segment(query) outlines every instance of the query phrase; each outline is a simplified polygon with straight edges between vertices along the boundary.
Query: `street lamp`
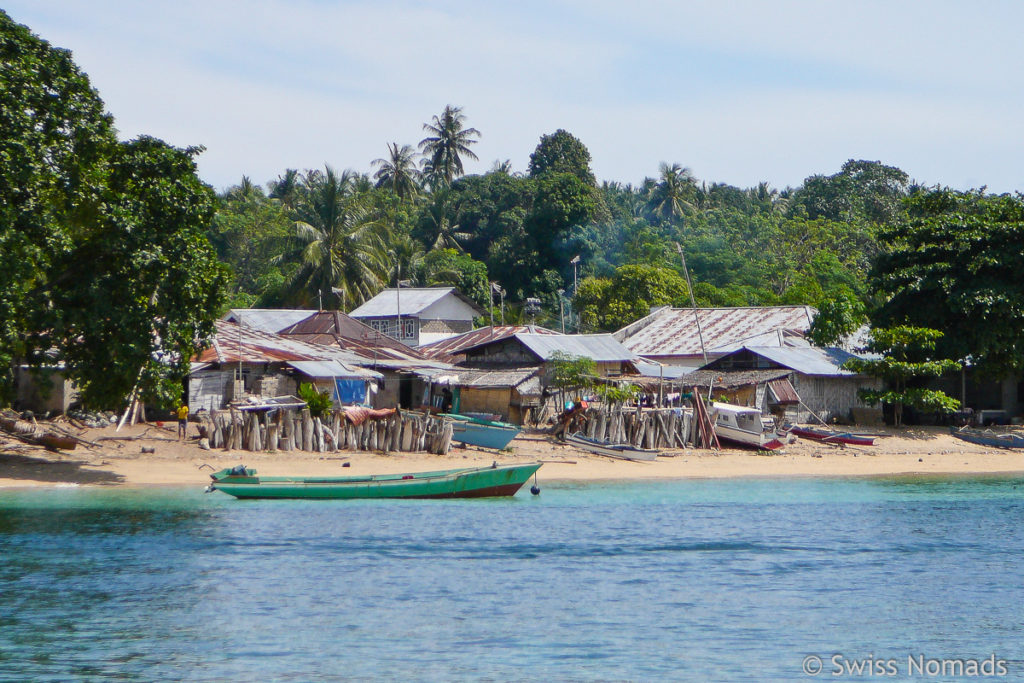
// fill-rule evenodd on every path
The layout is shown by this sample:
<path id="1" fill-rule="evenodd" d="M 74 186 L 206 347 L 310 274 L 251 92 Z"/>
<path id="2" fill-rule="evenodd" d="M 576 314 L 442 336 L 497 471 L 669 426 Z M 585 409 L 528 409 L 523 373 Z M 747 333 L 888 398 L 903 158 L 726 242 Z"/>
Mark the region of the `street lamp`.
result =
<path id="1" fill-rule="evenodd" d="M 500 303 L 501 321 L 501 325 L 504 326 L 505 324 L 504 311 L 504 298 L 505 290 L 496 282 L 491 282 L 492 294 L 496 293 L 500 295 Z"/>
<path id="2" fill-rule="evenodd" d="M 526 313 L 531 316 L 531 324 L 535 324 L 536 313 L 541 309 L 541 299 L 533 297 L 528 297 L 526 300 Z"/>

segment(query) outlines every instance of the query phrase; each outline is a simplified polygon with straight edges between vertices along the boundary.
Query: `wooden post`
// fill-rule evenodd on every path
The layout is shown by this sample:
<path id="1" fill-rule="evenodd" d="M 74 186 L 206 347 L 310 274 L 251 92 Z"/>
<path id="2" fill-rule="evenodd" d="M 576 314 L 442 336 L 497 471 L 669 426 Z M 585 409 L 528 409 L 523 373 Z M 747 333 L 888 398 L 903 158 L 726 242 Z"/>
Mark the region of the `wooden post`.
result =
<path id="1" fill-rule="evenodd" d="M 260 427 L 258 416 L 254 413 L 250 413 L 251 425 L 251 432 L 249 450 L 254 451 L 258 451 L 262 450 L 262 445 Z"/>
<path id="2" fill-rule="evenodd" d="M 279 444 L 279 435 L 280 425 L 276 423 L 272 423 L 268 427 L 267 450 L 271 452 L 277 452 Z"/>
<path id="3" fill-rule="evenodd" d="M 439 455 L 446 455 L 449 451 L 453 435 L 453 427 L 452 423 L 448 422 L 443 427 L 441 443 L 439 451 Z"/>
<path id="4" fill-rule="evenodd" d="M 325 452 L 325 442 L 323 425 L 320 417 L 315 417 L 313 421 L 314 450 L 321 453 Z"/>
<path id="5" fill-rule="evenodd" d="M 303 408 L 301 411 L 302 435 L 302 451 L 313 451 L 313 424 L 311 414 L 309 408 Z"/>

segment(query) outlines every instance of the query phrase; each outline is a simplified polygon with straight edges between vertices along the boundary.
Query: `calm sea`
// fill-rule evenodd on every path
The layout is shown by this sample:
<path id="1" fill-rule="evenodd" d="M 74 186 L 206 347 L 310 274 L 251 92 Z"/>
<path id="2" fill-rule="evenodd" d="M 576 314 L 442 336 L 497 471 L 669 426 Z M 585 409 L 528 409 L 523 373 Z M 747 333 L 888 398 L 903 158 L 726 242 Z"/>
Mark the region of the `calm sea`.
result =
<path id="1" fill-rule="evenodd" d="M 515 499 L 463 501 L 237 501 L 221 493 L 203 495 L 201 488 L 0 490 L 0 680 L 279 681 L 353 680 L 812 680 L 802 670 L 820 657 L 819 680 L 859 680 L 891 677 L 952 681 L 972 661 L 980 668 L 992 656 L 1006 668 L 1006 680 L 1024 680 L 1024 479 L 755 479 L 570 485 L 549 483 L 536 499 L 523 490 Z"/>

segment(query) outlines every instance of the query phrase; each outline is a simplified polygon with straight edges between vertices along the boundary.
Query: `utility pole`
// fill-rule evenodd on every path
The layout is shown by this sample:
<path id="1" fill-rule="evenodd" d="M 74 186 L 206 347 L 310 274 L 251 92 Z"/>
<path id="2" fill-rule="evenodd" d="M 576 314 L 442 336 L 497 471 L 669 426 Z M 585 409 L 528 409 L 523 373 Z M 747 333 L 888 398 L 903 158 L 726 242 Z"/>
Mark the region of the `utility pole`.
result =
<path id="1" fill-rule="evenodd" d="M 683 250 L 680 244 L 677 241 L 675 244 L 678 252 L 681 258 L 682 265 L 687 283 L 691 300 L 691 304 L 695 319 L 702 352 L 705 365 L 709 362 L 702 334 L 701 326 L 693 292 L 692 284 L 689 272 L 687 267 Z"/>
<path id="2" fill-rule="evenodd" d="M 574 277 L 573 292 L 573 298 L 576 294 L 578 285 L 577 272 L 578 263 L 579 264 L 581 259 L 580 255 L 576 255 L 570 262 L 573 266 Z M 577 316 L 575 328 L 576 332 L 579 333 L 579 321 Z"/>
<path id="3" fill-rule="evenodd" d="M 559 297 L 560 315 L 561 329 L 561 333 L 564 334 L 565 332 L 564 299 L 563 298 L 565 291 L 564 289 L 558 289 L 557 292 Z"/>
<path id="4" fill-rule="evenodd" d="M 401 307 L 400 305 L 401 271 L 400 261 L 397 261 L 396 266 L 397 270 L 396 283 L 396 296 L 397 312 L 398 334 L 397 339 L 401 341 L 405 338 L 402 334 Z"/>

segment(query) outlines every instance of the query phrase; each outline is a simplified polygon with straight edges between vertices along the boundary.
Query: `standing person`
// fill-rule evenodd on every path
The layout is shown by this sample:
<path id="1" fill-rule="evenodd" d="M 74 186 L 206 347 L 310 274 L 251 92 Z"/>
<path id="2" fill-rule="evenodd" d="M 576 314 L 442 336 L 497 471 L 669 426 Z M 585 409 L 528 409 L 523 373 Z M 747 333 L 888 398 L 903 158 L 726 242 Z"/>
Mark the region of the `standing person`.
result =
<path id="1" fill-rule="evenodd" d="M 187 441 L 187 423 L 189 411 L 188 405 L 182 402 L 177 409 L 178 429 L 178 437 L 180 441 L 184 437 Z"/>

